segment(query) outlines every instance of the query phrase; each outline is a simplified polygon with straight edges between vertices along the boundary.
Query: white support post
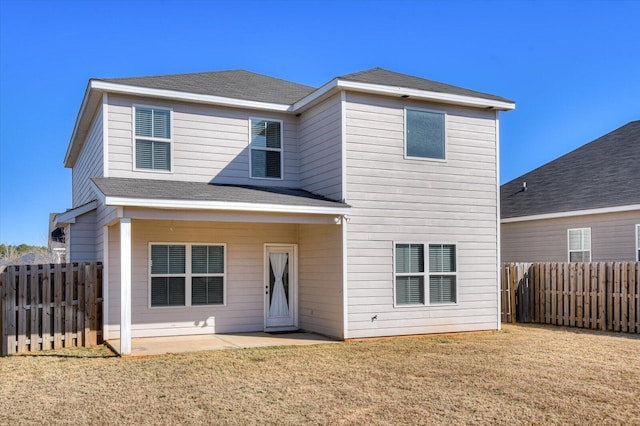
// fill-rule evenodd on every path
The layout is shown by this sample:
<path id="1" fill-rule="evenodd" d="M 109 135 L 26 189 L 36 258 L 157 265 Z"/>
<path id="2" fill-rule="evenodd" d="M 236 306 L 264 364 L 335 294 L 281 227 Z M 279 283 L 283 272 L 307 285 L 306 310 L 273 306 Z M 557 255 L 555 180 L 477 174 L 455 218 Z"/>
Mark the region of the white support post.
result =
<path id="1" fill-rule="evenodd" d="M 109 340 L 109 327 L 110 323 L 109 318 L 109 263 L 109 227 L 106 225 L 102 227 L 103 251 L 102 255 L 103 269 L 103 300 L 102 304 L 103 330 L 103 340 L 105 341 Z"/>
<path id="2" fill-rule="evenodd" d="M 131 218 L 120 218 L 120 242 L 121 286 L 120 292 L 121 296 L 120 304 L 121 308 L 120 329 L 120 351 L 121 355 L 131 355 Z"/>

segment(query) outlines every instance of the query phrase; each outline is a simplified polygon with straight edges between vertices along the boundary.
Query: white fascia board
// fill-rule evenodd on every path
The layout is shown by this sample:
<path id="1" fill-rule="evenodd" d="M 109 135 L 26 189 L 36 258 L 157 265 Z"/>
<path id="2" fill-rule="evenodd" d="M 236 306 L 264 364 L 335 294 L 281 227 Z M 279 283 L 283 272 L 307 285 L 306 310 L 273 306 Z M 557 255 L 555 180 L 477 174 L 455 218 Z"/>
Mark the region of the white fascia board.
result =
<path id="1" fill-rule="evenodd" d="M 253 109 L 282 112 L 286 112 L 290 109 L 290 105 L 253 101 L 231 98 L 209 95 L 190 93 L 171 90 L 150 88 L 112 83 L 100 81 L 91 81 L 91 88 L 111 93 L 134 95 L 169 99 L 201 103 L 212 104 L 235 107 Z"/>
<path id="2" fill-rule="evenodd" d="M 623 212 L 640 210 L 640 204 L 632 204 L 634 205 L 629 205 L 603 208 L 579 210 L 544 214 L 525 216 L 507 218 L 501 219 L 501 224 L 510 223 L 523 222 L 527 221 L 562 218 L 569 217 L 592 215 Z"/>
<path id="3" fill-rule="evenodd" d="M 334 79 L 304 98 L 295 103 L 291 108 L 291 112 L 296 112 L 312 103 L 323 96 L 334 90 L 350 90 L 376 94 L 398 96 L 409 96 L 410 98 L 476 107 L 491 108 L 499 110 L 511 110 L 515 109 L 515 103 L 482 98 L 436 92 L 423 90 L 398 87 Z"/>
<path id="4" fill-rule="evenodd" d="M 65 167 L 72 167 L 69 163 L 71 153 L 80 125 L 81 120 L 83 116 L 88 103 L 91 92 L 91 83 L 90 81 L 85 90 L 84 96 L 82 101 L 81 106 L 75 121 L 74 127 L 66 153 L 64 159 L 63 163 Z"/>
<path id="5" fill-rule="evenodd" d="M 111 197 L 107 196 L 105 199 L 105 205 L 111 206 L 134 207 L 141 207 L 167 209 L 206 210 L 250 211 L 252 212 L 281 213 L 320 214 L 335 215 L 345 215 L 350 213 L 349 207 L 324 207 L 265 204 L 238 202 L 206 201 L 160 199 L 143 199 L 120 197 Z"/>
<path id="6" fill-rule="evenodd" d="M 78 207 L 59 214 L 55 216 L 54 222 L 54 226 L 57 226 L 59 224 L 66 224 L 75 223 L 77 217 L 89 212 L 97 208 L 97 201 L 93 199 L 93 201 Z"/>
<path id="7" fill-rule="evenodd" d="M 338 79 L 333 79 L 310 94 L 298 101 L 293 104 L 290 109 L 291 112 L 297 112 L 301 109 L 307 106 L 326 94 L 338 87 Z"/>

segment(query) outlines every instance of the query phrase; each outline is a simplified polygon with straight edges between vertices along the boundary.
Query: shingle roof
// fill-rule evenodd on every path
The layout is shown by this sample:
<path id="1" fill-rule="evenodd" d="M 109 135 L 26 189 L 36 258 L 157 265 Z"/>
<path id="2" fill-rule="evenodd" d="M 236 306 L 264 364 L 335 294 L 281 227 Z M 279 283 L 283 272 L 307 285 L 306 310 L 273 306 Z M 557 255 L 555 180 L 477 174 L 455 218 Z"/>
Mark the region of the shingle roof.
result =
<path id="1" fill-rule="evenodd" d="M 169 90 L 261 102 L 289 105 L 313 92 L 315 88 L 243 70 L 229 70 L 225 71 L 137 77 L 125 78 L 104 78 L 95 80 L 119 84 L 148 88 Z"/>
<path id="2" fill-rule="evenodd" d="M 341 76 L 337 79 L 366 83 L 423 90 L 441 93 L 453 94 L 507 102 L 514 102 L 505 98 L 489 94 L 471 90 L 414 76 L 399 73 L 379 68 L 374 68 L 368 70 Z"/>
<path id="3" fill-rule="evenodd" d="M 157 200 L 211 201 L 235 203 L 269 204 L 278 205 L 341 208 L 350 207 L 347 204 L 331 200 L 316 194 L 301 189 L 214 184 L 199 182 L 188 182 L 140 179 L 119 178 L 91 178 L 99 190 L 107 197 L 115 197 Z"/>
<path id="4" fill-rule="evenodd" d="M 619 206 L 640 204 L 640 121 L 633 121 L 579 148 L 501 186 L 501 217 L 505 218 Z M 526 182 L 526 191 L 523 191 L 523 182 Z"/>

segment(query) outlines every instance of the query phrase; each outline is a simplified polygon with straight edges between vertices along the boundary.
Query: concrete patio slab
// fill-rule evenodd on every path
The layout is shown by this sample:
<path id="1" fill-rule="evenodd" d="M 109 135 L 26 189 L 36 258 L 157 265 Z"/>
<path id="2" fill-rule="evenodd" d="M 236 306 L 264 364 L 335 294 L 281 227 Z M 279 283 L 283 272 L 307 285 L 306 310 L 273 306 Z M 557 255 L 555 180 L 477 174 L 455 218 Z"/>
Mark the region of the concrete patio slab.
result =
<path id="1" fill-rule="evenodd" d="M 271 334 L 263 332 L 254 332 L 252 333 L 222 334 L 138 338 L 132 339 L 132 351 L 131 356 L 143 356 L 187 352 L 247 348 L 272 346 L 305 345 L 337 343 L 340 341 L 313 333 L 301 332 L 278 334 Z M 109 339 L 107 343 L 116 353 L 120 355 L 120 339 Z"/>

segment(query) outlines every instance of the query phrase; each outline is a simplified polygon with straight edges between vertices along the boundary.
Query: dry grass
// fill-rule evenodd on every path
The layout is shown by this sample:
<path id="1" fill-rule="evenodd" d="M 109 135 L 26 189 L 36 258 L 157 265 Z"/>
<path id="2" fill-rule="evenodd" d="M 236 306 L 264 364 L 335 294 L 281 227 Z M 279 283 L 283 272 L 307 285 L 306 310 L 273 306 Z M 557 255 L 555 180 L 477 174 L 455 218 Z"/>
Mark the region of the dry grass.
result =
<path id="1" fill-rule="evenodd" d="M 219 351 L 124 359 L 114 358 L 103 348 L 50 352 L 37 356 L 16 356 L 0 360 L 0 424 L 50 423 L 99 424 L 391 424 L 475 423 L 480 424 L 640 424 L 640 338 L 636 336 L 590 332 L 554 327 L 524 326 L 505 326 L 502 332 L 479 333 L 355 341 L 342 344 Z"/>

